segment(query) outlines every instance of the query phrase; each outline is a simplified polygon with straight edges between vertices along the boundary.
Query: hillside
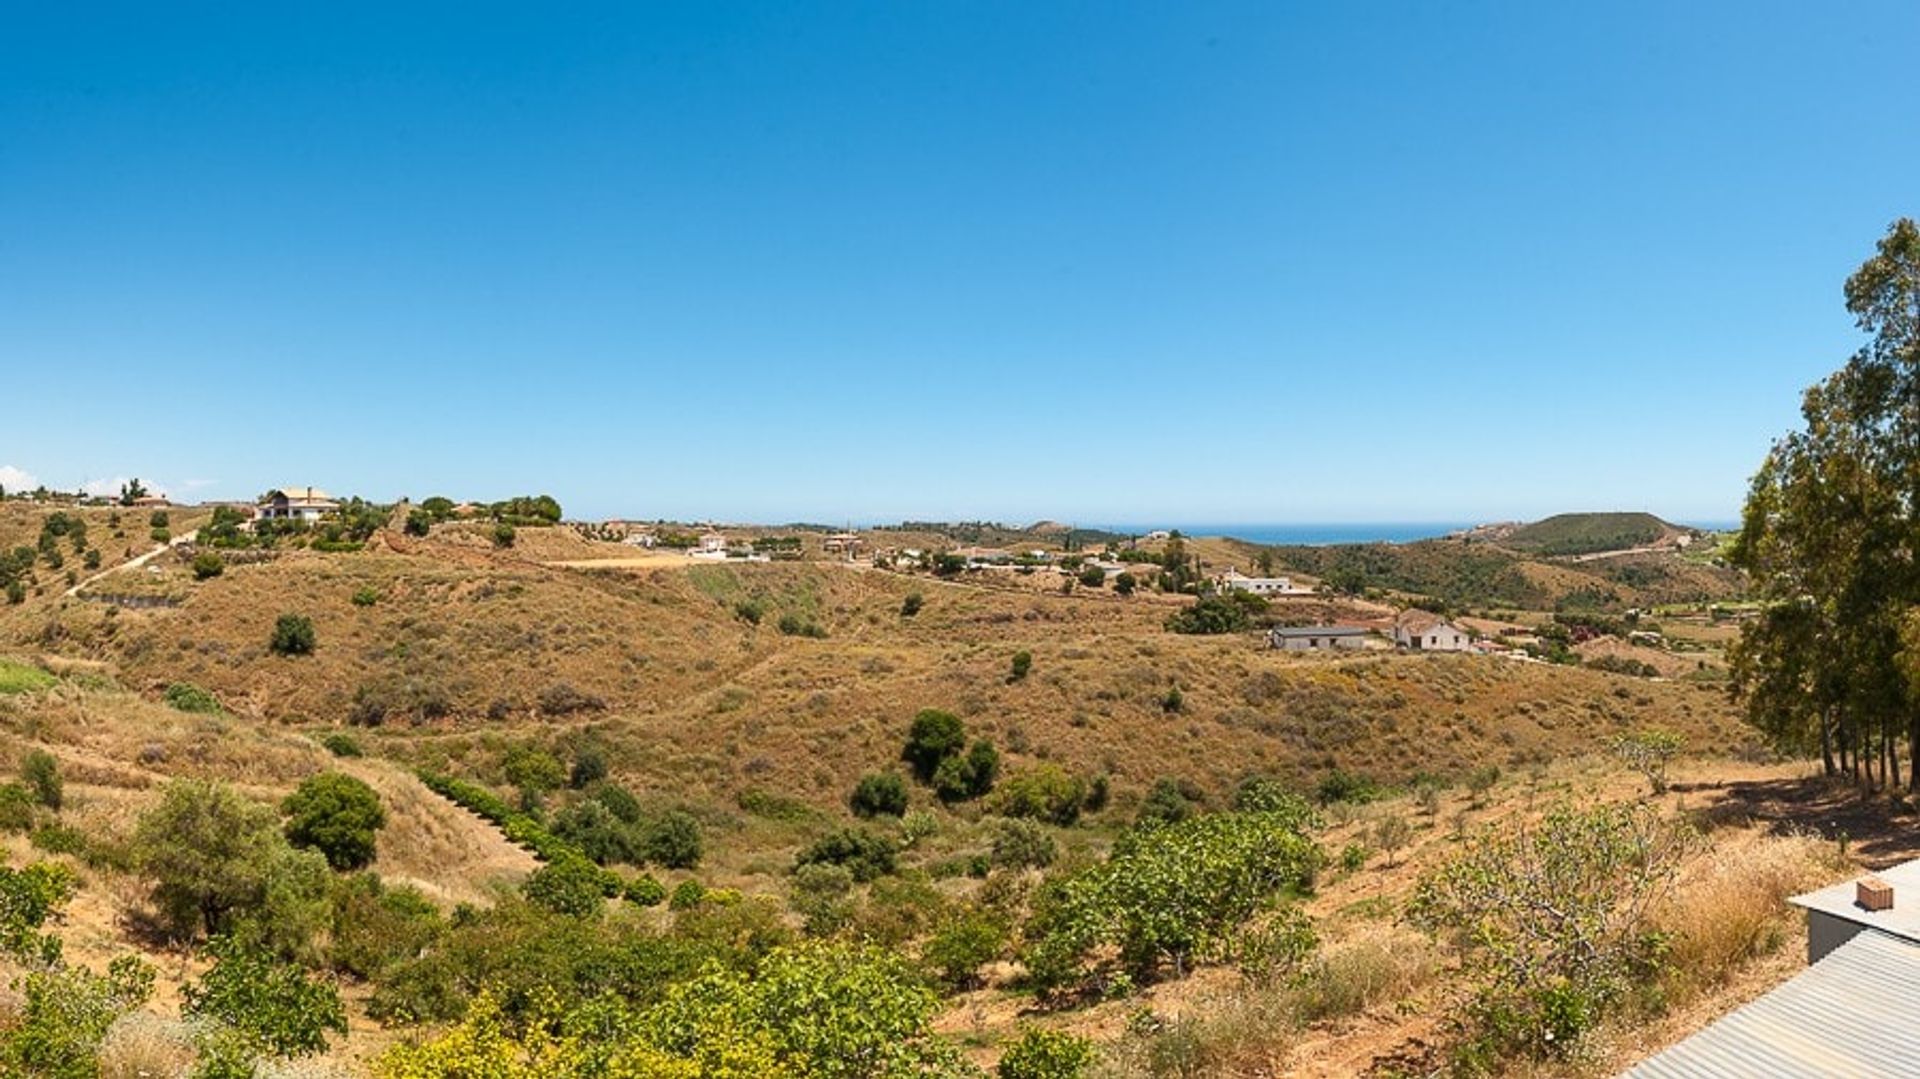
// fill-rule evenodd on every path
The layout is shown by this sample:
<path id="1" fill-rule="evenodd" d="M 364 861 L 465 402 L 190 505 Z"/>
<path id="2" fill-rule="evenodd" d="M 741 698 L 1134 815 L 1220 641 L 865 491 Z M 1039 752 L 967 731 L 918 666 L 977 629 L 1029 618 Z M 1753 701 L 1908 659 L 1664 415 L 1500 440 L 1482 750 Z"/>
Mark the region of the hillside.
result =
<path id="1" fill-rule="evenodd" d="M 343 874 L 327 902 L 337 918 L 375 919 L 377 942 L 335 923 L 302 959 L 343 986 L 348 1030 L 326 1059 L 353 1075 L 390 1047 L 433 1036 L 486 984 L 524 1001 L 532 983 L 609 989 L 643 1005 L 708 960 L 739 966 L 798 942 L 879 942 L 942 988 L 934 1028 L 989 1065 L 1031 1024 L 1092 1039 L 1110 1076 L 1171 1074 L 1131 1062 L 1190 1043 L 1204 1074 L 1351 1074 L 1431 1051 L 1439 1030 L 1402 1002 L 1445 998 L 1459 958 L 1397 922 L 1415 873 L 1449 855 L 1461 830 L 1539 815 L 1542 795 L 1621 800 L 1634 784 L 1600 755 L 1620 733 L 1663 727 L 1714 753 L 1760 755 L 1713 676 L 1724 635 L 1668 624 L 1673 649 L 1588 641 L 1581 652 L 1617 665 L 1644 662 L 1667 679 L 1477 655 L 1277 654 L 1255 633 L 1183 637 L 1163 625 L 1190 597 L 1059 585 L 1059 577 L 977 572 L 946 580 L 838 562 L 702 562 L 528 526 L 504 549 L 470 525 L 448 524 L 421 538 L 380 531 L 359 552 L 257 551 L 200 580 L 179 550 L 69 597 L 48 589 L 0 610 L 0 652 L 15 656 L 0 692 L 0 759 L 19 771 L 33 750 L 51 752 L 67 782 L 66 808 L 39 811 L 11 845 L 16 863 L 53 857 L 80 875 L 64 932 L 71 956 L 98 969 L 128 949 L 163 959 L 143 868 L 127 853 L 177 777 L 222 780 L 260 804 L 277 805 L 309 777 L 337 771 L 368 783 L 389 816 L 366 884 Z M 1241 782 L 1252 776 L 1332 799 L 1312 840 L 1331 862 L 1303 907 L 1318 929 L 1325 980 L 1342 964 L 1388 947 L 1409 965 L 1345 1005 L 1308 1004 L 1291 989 L 1250 989 L 1223 958 L 1092 996 L 1037 1000 L 1022 957 L 1044 928 L 1041 880 L 1099 866 L 1138 818 L 1164 813 L 1233 821 Z M 606 806 L 628 800 L 639 830 L 671 820 L 695 838 L 692 856 L 652 854 L 608 869 L 638 896 L 673 894 L 664 908 L 619 898 L 598 921 L 578 922 L 518 897 L 539 863 L 486 822 L 425 787 L 415 771 L 465 782 L 510 812 L 573 843 L 606 841 Z M 865 778 L 897 771 L 917 712 L 944 709 L 995 756 L 987 793 L 944 798 L 917 778 L 901 786 L 907 816 L 856 820 L 848 800 Z M 1548 596 L 1601 578 L 1598 569 L 1529 560 L 1485 545 L 1458 544 L 1379 563 L 1393 573 L 1459 574 L 1464 551 Z M 142 1027 L 178 1058 L 195 1053 L 180 1007 L 207 962 L 168 960 Z M 892 866 L 873 881 L 795 869 L 811 852 L 865 842 L 878 836 Z M 1393 606 L 1321 594 L 1279 602 L 1268 619 L 1381 621 Z M 267 646 L 280 616 L 311 620 L 312 652 L 279 656 Z M 1410 849 L 1389 859 L 1368 851 L 1381 818 L 1414 819 Z M 1071 803 L 1014 826 L 1009 789 Z M 1229 540 L 1194 542 L 1210 564 L 1259 554 Z M 959 927 L 988 936 L 966 960 L 946 959 Z M 373 887 L 400 896 L 376 917 L 353 903 Z M 160 605 L 124 606 L 101 597 L 162 596 Z M 1743 832 L 1726 843 L 1767 850 L 1765 837 Z"/>
<path id="2" fill-rule="evenodd" d="M 1599 512 L 1560 514 L 1514 528 L 1497 539 L 1501 545 L 1514 550 L 1550 557 L 1579 555 L 1652 546 L 1686 531 L 1645 512 Z"/>

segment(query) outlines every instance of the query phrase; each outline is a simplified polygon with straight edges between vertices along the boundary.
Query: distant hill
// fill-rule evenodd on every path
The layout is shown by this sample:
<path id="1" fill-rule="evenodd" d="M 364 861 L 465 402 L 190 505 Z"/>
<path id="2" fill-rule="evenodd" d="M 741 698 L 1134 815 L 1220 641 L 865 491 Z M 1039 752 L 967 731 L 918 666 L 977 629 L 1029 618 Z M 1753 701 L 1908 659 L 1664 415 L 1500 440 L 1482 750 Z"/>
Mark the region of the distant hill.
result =
<path id="1" fill-rule="evenodd" d="M 1651 546 L 1688 532 L 1644 511 L 1560 514 L 1514 528 L 1496 540 L 1502 545 L 1513 550 L 1547 556 L 1570 556 Z"/>

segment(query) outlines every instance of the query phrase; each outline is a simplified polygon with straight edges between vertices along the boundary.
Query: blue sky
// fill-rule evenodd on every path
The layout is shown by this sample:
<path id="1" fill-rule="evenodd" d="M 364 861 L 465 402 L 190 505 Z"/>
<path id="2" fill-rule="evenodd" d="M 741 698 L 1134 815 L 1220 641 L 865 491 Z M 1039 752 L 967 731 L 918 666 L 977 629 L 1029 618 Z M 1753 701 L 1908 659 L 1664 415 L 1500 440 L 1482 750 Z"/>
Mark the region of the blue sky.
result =
<path id="1" fill-rule="evenodd" d="M 1495 519 L 1588 508 L 1646 508 L 1680 519 L 1731 518 L 1769 440 L 1795 423 L 1798 392 L 1858 346 L 1839 288 L 1892 218 L 1920 212 L 1918 8 L 1910 4 L 924 4 L 488 5 L 10 5 L 0 24 L 0 483 L 26 475 L 62 487 L 138 474 L 182 497 L 244 497 L 292 481 L 380 498 L 553 492 L 575 515 L 827 521 L 913 517 L 1207 522 Z"/>

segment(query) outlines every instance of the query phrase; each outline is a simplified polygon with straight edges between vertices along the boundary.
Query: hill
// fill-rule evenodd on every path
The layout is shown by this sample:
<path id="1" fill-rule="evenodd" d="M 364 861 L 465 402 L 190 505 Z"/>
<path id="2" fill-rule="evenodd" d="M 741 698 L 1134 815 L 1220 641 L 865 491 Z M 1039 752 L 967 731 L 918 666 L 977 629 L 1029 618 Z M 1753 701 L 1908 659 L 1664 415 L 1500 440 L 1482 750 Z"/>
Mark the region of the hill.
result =
<path id="1" fill-rule="evenodd" d="M 1496 539 L 1499 544 L 1513 550 L 1551 557 L 1572 556 L 1653 546 L 1687 532 L 1651 514 L 1642 512 L 1597 512 L 1560 514 L 1514 528 Z"/>

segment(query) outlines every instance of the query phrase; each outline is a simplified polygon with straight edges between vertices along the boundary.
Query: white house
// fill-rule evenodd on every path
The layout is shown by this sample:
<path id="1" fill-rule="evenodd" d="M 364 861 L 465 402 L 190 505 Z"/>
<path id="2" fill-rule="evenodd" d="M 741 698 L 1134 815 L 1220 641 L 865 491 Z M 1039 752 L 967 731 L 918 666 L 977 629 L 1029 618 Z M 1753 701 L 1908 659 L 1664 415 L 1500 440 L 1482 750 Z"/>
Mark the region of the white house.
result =
<path id="1" fill-rule="evenodd" d="M 697 543 L 697 551 L 702 553 L 711 554 L 717 553 L 724 554 L 728 547 L 728 540 L 724 535 L 717 532 L 708 531 L 699 536 Z"/>
<path id="2" fill-rule="evenodd" d="M 281 488 L 270 491 L 259 503 L 258 518 L 265 520 L 298 520 L 314 522 L 339 509 L 341 505 L 322 490 L 310 486 Z"/>
<path id="3" fill-rule="evenodd" d="M 1417 609 L 1408 609 L 1395 618 L 1394 637 L 1397 646 L 1414 650 L 1448 652 L 1469 651 L 1472 646 L 1470 633 L 1453 625 L 1440 615 Z"/>
<path id="4" fill-rule="evenodd" d="M 1366 647 L 1367 629 L 1359 626 L 1343 625 L 1322 625 L 1318 626 L 1278 626 L 1269 631 L 1272 648 L 1285 651 L 1298 651 L 1328 649 L 1361 649 Z"/>
<path id="5" fill-rule="evenodd" d="M 1252 577 L 1241 574 L 1236 569 L 1230 568 L 1217 579 L 1221 591 L 1242 591 L 1262 596 L 1308 594 L 1312 590 L 1304 588 L 1296 588 L 1290 577 Z"/>

